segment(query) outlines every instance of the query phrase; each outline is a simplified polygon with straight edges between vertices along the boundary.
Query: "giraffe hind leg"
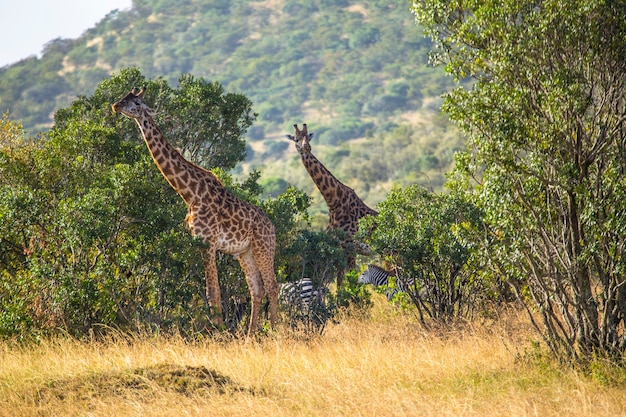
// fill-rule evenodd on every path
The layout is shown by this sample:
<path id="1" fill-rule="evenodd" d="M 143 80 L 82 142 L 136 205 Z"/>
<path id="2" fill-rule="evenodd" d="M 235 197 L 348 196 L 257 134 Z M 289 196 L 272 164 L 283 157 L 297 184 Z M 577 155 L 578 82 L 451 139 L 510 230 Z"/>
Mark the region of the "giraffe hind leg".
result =
<path id="1" fill-rule="evenodd" d="M 277 317 L 278 296 L 279 290 L 277 282 L 273 265 L 273 261 L 271 264 L 260 267 L 260 272 L 269 304 L 269 309 L 270 323 L 272 328 L 275 328 Z"/>
<path id="2" fill-rule="evenodd" d="M 237 256 L 242 268 L 250 291 L 251 299 L 251 313 L 250 322 L 248 330 L 248 338 L 258 329 L 258 324 L 259 320 L 261 303 L 264 293 L 264 288 L 261 274 L 251 251 L 249 250 Z"/>
<path id="3" fill-rule="evenodd" d="M 216 261 L 216 252 L 210 247 L 204 254 L 203 258 L 204 270 L 205 268 L 206 294 L 207 302 L 212 310 L 211 316 L 219 327 L 223 324 L 221 294 L 219 285 Z"/>
<path id="4" fill-rule="evenodd" d="M 266 294 L 268 299 L 269 305 L 270 324 L 274 329 L 277 321 L 277 314 L 279 287 L 276 278 L 274 267 L 274 240 L 271 241 L 263 241 L 260 245 L 253 241 L 253 253 L 256 264 L 260 272 Z"/>

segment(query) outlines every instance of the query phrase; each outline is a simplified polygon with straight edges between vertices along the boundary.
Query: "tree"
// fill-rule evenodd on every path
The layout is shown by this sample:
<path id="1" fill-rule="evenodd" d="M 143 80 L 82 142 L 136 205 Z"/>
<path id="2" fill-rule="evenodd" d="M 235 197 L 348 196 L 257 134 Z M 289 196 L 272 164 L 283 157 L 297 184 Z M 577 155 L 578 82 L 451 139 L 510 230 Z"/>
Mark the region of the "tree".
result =
<path id="1" fill-rule="evenodd" d="M 55 128 L 63 127 L 67 121 L 77 117 L 84 118 L 89 112 L 101 117 L 111 117 L 110 105 L 135 87 L 147 86 L 146 96 L 157 113 L 156 121 L 169 141 L 182 150 L 185 157 L 207 168 L 218 167 L 227 170 L 231 169 L 239 162 L 245 160 L 245 142 L 242 136 L 252 124 L 256 116 L 252 111 L 252 103 L 244 95 L 225 92 L 222 86 L 216 82 L 208 82 L 184 73 L 179 80 L 179 87 L 173 90 L 164 79 L 147 80 L 136 67 L 122 70 L 115 76 L 100 83 L 92 98 L 80 97 L 67 108 L 59 110 L 55 115 Z M 129 141 L 140 139 L 140 135 L 136 135 L 135 122 L 130 120 L 121 123 L 128 129 L 120 134 Z"/>
<path id="2" fill-rule="evenodd" d="M 597 0 L 506 1 L 502 2 L 413 0 L 413 12 L 435 42 L 432 58 L 458 79 L 472 78 L 474 82 L 458 89 L 446 97 L 445 110 L 468 136 L 469 150 L 457 160 L 455 179 L 457 185 L 467 184 L 470 177 L 478 182 L 468 193 L 485 212 L 491 237 L 483 247 L 493 269 L 504 276 L 527 306 L 529 313 L 538 312 L 540 319 L 534 323 L 549 349 L 559 360 L 585 360 L 597 355 L 621 358 L 626 349 L 626 234 L 626 184 L 624 177 L 626 162 L 626 19 L 626 3 Z"/>
<path id="3" fill-rule="evenodd" d="M 383 202 L 377 206 L 379 213 L 375 218 L 363 219 L 360 223 L 359 234 L 395 273 L 397 282 L 390 284 L 405 288 L 410 301 L 416 308 L 421 321 L 426 324 L 426 318 L 445 323 L 457 318 L 469 318 L 473 313 L 489 296 L 489 281 L 479 279 L 475 245 L 470 238 L 481 227 L 481 212 L 474 205 L 455 195 L 435 194 L 419 186 L 410 186 L 405 189 L 394 188 Z"/>
<path id="4" fill-rule="evenodd" d="M 242 94 L 229 93 L 225 92 L 223 87 L 217 82 L 210 83 L 201 78 L 196 78 L 186 73 L 179 79 L 179 86 L 172 99 L 164 110 L 172 116 L 166 129 L 166 133 L 172 142 L 182 147 L 183 153 L 189 158 L 199 162 L 207 167 L 219 166 L 227 170 L 231 169 L 245 158 L 245 143 L 243 136 L 254 121 L 257 115 L 252 112 L 252 102 Z"/>

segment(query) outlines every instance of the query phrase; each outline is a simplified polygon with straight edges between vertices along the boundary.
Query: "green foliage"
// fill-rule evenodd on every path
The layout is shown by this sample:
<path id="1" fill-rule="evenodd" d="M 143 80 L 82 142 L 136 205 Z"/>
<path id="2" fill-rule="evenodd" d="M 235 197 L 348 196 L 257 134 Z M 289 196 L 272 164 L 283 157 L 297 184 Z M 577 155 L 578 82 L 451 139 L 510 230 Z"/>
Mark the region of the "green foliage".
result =
<path id="1" fill-rule="evenodd" d="M 69 107 L 56 112 L 54 128 L 40 141 L 26 141 L 21 126 L 10 122 L 6 115 L 0 125 L 0 273 L 0 335 L 9 335 L 30 331 L 49 331 L 59 328 L 78 335 L 107 326 L 166 329 L 175 326 L 186 331 L 201 329 L 204 322 L 204 281 L 201 257 L 202 244 L 192 239 L 182 225 L 186 210 L 185 205 L 158 172 L 133 121 L 115 117 L 110 110 L 110 104 L 125 95 L 132 86 L 147 85 L 146 99 L 160 112 L 158 119 L 177 125 L 183 120 L 208 132 L 212 129 L 220 132 L 202 138 L 178 136 L 179 146 L 198 149 L 194 156 L 208 158 L 195 162 L 216 164 L 214 170 L 228 188 L 242 198 L 256 203 L 262 189 L 258 184 L 259 174 L 255 171 L 241 184 L 233 180 L 223 171 L 244 157 L 239 146 L 242 134 L 250 123 L 249 104 L 244 98 L 225 94 L 219 85 L 183 75 L 179 89 L 173 89 L 163 80 L 148 80 L 136 69 L 127 69 L 100 84 L 92 97 L 79 97 Z M 284 195 L 262 204 L 276 223 L 278 240 L 285 246 L 301 218 L 306 219 L 307 197 L 290 188 Z M 220 277 L 227 306 L 243 305 L 245 310 L 248 292 L 239 267 L 229 258 L 220 259 Z M 221 102 L 216 111 L 199 116 L 193 112 L 197 101 L 203 99 Z"/>
<path id="2" fill-rule="evenodd" d="M 456 318 L 469 318 L 489 296 L 489 284 L 480 279 L 475 250 L 471 237 L 479 231 L 481 226 L 481 213 L 475 206 L 455 195 L 434 194 L 418 186 L 411 186 L 404 189 L 394 188 L 387 198 L 377 206 L 379 214 L 375 217 L 361 220 L 359 234 L 384 261 L 396 272 L 396 279 L 403 283 L 411 302 L 417 309 L 421 321 L 425 323 L 427 317 L 444 323 Z"/>
<path id="3" fill-rule="evenodd" d="M 335 297 L 328 297 L 328 288 L 339 273 L 343 273 L 347 267 L 346 254 L 342 245 L 344 234 L 333 231 L 314 231 L 303 229 L 298 231 L 289 244 L 285 246 L 283 254 L 285 261 L 284 265 L 279 269 L 279 279 L 284 282 L 296 282 L 305 277 L 311 279 L 313 286 L 318 295 L 308 307 L 303 309 L 300 303 L 287 305 L 287 315 L 291 326 L 302 330 L 307 333 L 322 333 L 328 321 L 334 317 L 337 307 Z"/>
<path id="4" fill-rule="evenodd" d="M 158 173 L 139 141 L 123 143 L 113 124 L 103 118 L 65 118 L 69 111 L 59 115 L 60 124 L 50 134 L 47 140 L 36 145 L 25 145 L 21 152 L 9 154 L 2 164 L 9 168 L 27 165 L 30 174 L 3 175 L 0 190 L 3 199 L 2 216 L 11 216 L 17 222 L 0 226 L 3 246 L 12 248 L 13 254 L 22 253 L 19 265 L 3 270 L 3 284 L 12 286 L 10 297 L 5 299 L 9 311 L 21 304 L 24 324 L 43 330 L 61 327 L 72 333 L 80 334 L 97 324 L 135 326 L 152 316 L 161 320 L 171 320 L 173 300 L 187 304 L 193 296 L 193 283 L 187 280 L 182 291 L 176 279 L 202 270 L 193 259 L 192 245 L 186 243 L 188 236 L 173 219 L 184 217 L 184 208 L 166 186 L 153 180 Z M 2 334 L 11 334 L 14 330 L 3 327 Z M 177 247 L 189 247 L 188 251 L 179 251 Z M 92 115 L 101 110 L 95 105 Z M 78 102 L 71 110 L 77 112 Z"/>
<path id="5" fill-rule="evenodd" d="M 289 249 L 293 242 L 299 239 L 302 227 L 306 225 L 309 221 L 308 210 L 310 206 L 310 197 L 302 191 L 289 186 L 286 190 L 275 198 L 270 198 L 262 202 L 260 206 L 275 225 L 277 245 L 275 263 L 279 270 L 284 270 L 285 266 L 293 261 L 293 252 Z"/>
<path id="6" fill-rule="evenodd" d="M 282 178 L 276 177 L 270 177 L 263 180 L 261 184 L 264 190 L 265 195 L 273 197 L 277 196 L 287 190 L 289 186 L 288 182 Z"/>
<path id="7" fill-rule="evenodd" d="M 355 270 L 350 270 L 346 275 L 342 286 L 338 288 L 334 301 L 331 297 L 331 301 L 341 308 L 351 308 L 356 310 L 354 311 L 365 311 L 372 305 L 371 296 L 366 287 L 358 283 L 359 273 Z"/>
<path id="8" fill-rule="evenodd" d="M 304 229 L 299 231 L 297 236 L 285 250 L 289 260 L 286 264 L 283 273 L 287 281 L 295 282 L 303 277 L 308 277 L 318 286 L 327 286 L 333 282 L 338 272 L 344 271 L 346 267 L 346 255 L 342 248 L 343 234 L 339 231 L 313 231 Z"/>
<path id="9" fill-rule="evenodd" d="M 225 93 L 224 88 L 217 82 L 210 83 L 201 78 L 196 78 L 188 74 L 183 74 L 179 80 L 179 87 L 173 98 L 167 107 L 162 110 L 172 117 L 164 128 L 174 144 L 182 144 L 183 154 L 196 161 L 200 161 L 208 167 L 219 166 L 227 170 L 232 168 L 243 159 L 245 150 L 245 142 L 243 136 L 252 124 L 256 116 L 252 112 L 252 102 L 242 94 Z"/>
<path id="10" fill-rule="evenodd" d="M 623 18 L 626 8 L 623 2 L 557 0 L 539 4 L 527 1 L 483 2 L 461 2 L 452 6 L 439 1 L 414 1 L 414 13 L 436 42 L 433 58 L 457 78 L 473 77 L 476 82 L 471 90 L 460 88 L 447 97 L 445 110 L 467 134 L 470 146 L 466 154 L 460 157 L 453 178 L 455 187 L 466 192 L 484 210 L 491 237 L 483 241 L 483 254 L 495 273 L 503 275 L 530 309 L 539 311 L 544 326 L 536 325 L 553 355 L 561 361 L 587 361 L 595 355 L 621 360 L 626 349 L 626 311 L 624 231 L 626 227 L 624 178 L 626 131 L 626 88 L 626 22 Z"/>

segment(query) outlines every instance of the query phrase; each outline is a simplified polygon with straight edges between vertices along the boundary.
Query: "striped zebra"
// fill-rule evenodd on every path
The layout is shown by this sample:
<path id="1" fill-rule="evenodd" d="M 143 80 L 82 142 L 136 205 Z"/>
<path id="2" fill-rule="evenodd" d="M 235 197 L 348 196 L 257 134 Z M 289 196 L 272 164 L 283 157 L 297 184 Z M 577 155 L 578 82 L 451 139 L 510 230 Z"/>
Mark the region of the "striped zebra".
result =
<path id="1" fill-rule="evenodd" d="M 366 270 L 358 277 L 358 283 L 363 284 L 371 284 L 376 287 L 389 285 L 389 278 L 396 275 L 392 272 L 373 264 L 369 264 Z M 396 279 L 395 288 L 388 288 L 385 290 L 385 294 L 388 300 L 392 300 L 395 295 L 399 292 L 406 292 L 414 287 L 414 279 L 409 279 L 407 283 L 400 279 Z"/>
<path id="2" fill-rule="evenodd" d="M 308 310 L 312 301 L 317 297 L 319 293 L 314 287 L 313 281 L 309 278 L 303 278 L 298 281 L 280 284 L 279 300 L 283 303 L 293 306 L 298 306 L 304 310 Z"/>

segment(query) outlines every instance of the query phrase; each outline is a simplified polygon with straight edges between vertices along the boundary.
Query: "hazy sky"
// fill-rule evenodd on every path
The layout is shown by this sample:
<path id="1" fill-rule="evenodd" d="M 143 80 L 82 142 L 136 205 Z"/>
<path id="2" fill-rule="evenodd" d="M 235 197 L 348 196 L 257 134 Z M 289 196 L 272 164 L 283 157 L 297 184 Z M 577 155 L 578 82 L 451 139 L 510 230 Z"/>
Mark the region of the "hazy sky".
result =
<path id="1" fill-rule="evenodd" d="M 111 11 L 115 9 L 130 9 L 133 0 L 0 0 L 0 67 L 13 63 L 32 55 L 40 56 L 44 45 L 51 40 L 58 38 L 76 39 L 88 29 L 92 27 Z"/>

